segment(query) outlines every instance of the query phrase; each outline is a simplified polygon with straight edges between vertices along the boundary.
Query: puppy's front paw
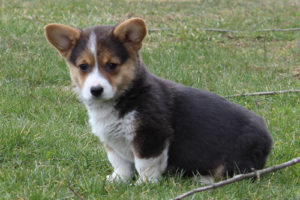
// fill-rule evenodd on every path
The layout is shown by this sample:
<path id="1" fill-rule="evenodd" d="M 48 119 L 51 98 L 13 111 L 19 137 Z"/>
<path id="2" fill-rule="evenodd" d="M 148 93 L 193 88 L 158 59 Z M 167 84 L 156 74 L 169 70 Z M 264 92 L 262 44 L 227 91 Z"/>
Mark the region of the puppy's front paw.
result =
<path id="1" fill-rule="evenodd" d="M 198 176 L 194 176 L 193 180 L 194 179 L 197 183 L 198 182 L 202 185 L 210 185 L 214 183 L 215 181 L 213 177 L 208 175 L 202 175 Z"/>
<path id="2" fill-rule="evenodd" d="M 107 175 L 106 177 L 106 181 L 111 183 L 114 182 L 121 182 L 119 183 L 124 182 L 128 182 L 129 178 L 128 176 L 123 176 L 118 174 L 114 172 L 110 175 Z"/>
<path id="3" fill-rule="evenodd" d="M 157 178 L 153 178 L 139 177 L 135 184 L 138 185 L 142 184 L 143 183 L 156 183 L 160 180 Z"/>

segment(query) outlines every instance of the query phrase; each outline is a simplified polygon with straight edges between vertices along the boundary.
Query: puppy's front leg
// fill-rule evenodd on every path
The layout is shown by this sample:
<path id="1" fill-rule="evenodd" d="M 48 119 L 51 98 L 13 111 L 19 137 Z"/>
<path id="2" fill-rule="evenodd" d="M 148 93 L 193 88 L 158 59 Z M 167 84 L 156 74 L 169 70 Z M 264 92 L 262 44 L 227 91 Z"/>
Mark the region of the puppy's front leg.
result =
<path id="1" fill-rule="evenodd" d="M 135 167 L 140 177 L 137 181 L 137 185 L 148 181 L 154 183 L 158 181 L 164 171 L 166 170 L 168 157 L 168 148 L 166 148 L 161 154 L 155 157 L 147 158 L 139 158 L 139 156 L 135 154 Z"/>
<path id="2" fill-rule="evenodd" d="M 110 147 L 108 145 L 104 145 L 106 149 L 108 158 L 114 169 L 114 170 L 112 174 L 107 176 L 106 179 L 109 182 L 115 182 L 113 181 L 122 182 L 127 182 L 132 176 L 134 171 L 133 170 L 133 163 L 131 163 L 125 160 L 116 152 Z"/>

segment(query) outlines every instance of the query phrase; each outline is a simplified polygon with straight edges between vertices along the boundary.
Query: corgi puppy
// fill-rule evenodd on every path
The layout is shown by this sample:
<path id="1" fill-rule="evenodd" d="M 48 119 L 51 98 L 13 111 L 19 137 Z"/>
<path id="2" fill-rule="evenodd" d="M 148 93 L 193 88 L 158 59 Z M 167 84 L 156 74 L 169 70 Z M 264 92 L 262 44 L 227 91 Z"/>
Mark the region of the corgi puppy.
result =
<path id="1" fill-rule="evenodd" d="M 188 176 L 198 173 L 219 179 L 237 173 L 249 172 L 263 168 L 272 145 L 272 139 L 262 118 L 252 112 L 213 93 L 189 87 L 156 77 L 147 70 L 139 54 L 143 40 L 147 33 L 147 29 L 143 20 L 139 18 L 133 18 L 115 26 L 96 26 L 83 29 L 75 28 L 60 24 L 50 24 L 45 27 L 45 34 L 47 39 L 66 60 L 70 71 L 71 78 L 79 97 L 86 106 L 92 131 L 100 140 L 107 152 L 107 156 L 114 170 L 112 174 L 107 176 L 107 181 L 127 181 L 134 175 L 135 169 L 139 175 L 138 182 L 150 181 L 155 182 L 167 171 L 181 171 Z"/>

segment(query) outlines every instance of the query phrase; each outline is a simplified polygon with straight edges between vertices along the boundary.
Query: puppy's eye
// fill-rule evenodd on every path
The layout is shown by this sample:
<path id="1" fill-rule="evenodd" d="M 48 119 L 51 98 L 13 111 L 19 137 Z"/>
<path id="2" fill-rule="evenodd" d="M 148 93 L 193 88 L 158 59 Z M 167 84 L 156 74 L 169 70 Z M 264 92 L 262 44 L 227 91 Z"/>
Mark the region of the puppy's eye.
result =
<path id="1" fill-rule="evenodd" d="M 113 72 L 117 67 L 118 65 L 115 63 L 107 63 L 105 66 L 105 70 L 109 72 Z"/>
<path id="2" fill-rule="evenodd" d="M 80 64 L 79 67 L 82 72 L 88 72 L 90 68 L 91 67 L 87 64 Z"/>

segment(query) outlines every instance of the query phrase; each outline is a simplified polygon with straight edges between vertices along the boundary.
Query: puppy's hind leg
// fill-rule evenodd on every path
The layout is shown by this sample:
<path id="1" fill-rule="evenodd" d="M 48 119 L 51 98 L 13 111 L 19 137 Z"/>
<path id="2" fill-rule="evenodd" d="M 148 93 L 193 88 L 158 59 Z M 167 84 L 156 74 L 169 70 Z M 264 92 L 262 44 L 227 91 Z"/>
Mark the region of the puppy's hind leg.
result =
<path id="1" fill-rule="evenodd" d="M 139 178 L 136 183 L 140 184 L 144 182 L 148 182 L 148 181 L 153 183 L 157 182 L 166 169 L 167 165 L 168 155 L 168 148 L 167 148 L 163 150 L 163 151 L 160 155 L 156 157 L 146 158 L 139 158 L 139 157 L 135 155 L 135 167 L 140 177 Z"/>
<path id="2" fill-rule="evenodd" d="M 224 164 L 220 164 L 219 166 L 212 170 L 211 171 L 210 175 L 205 175 L 197 174 L 194 176 L 194 180 L 198 182 L 200 182 L 201 185 L 209 185 L 222 180 L 224 178 L 225 172 L 225 166 Z"/>

